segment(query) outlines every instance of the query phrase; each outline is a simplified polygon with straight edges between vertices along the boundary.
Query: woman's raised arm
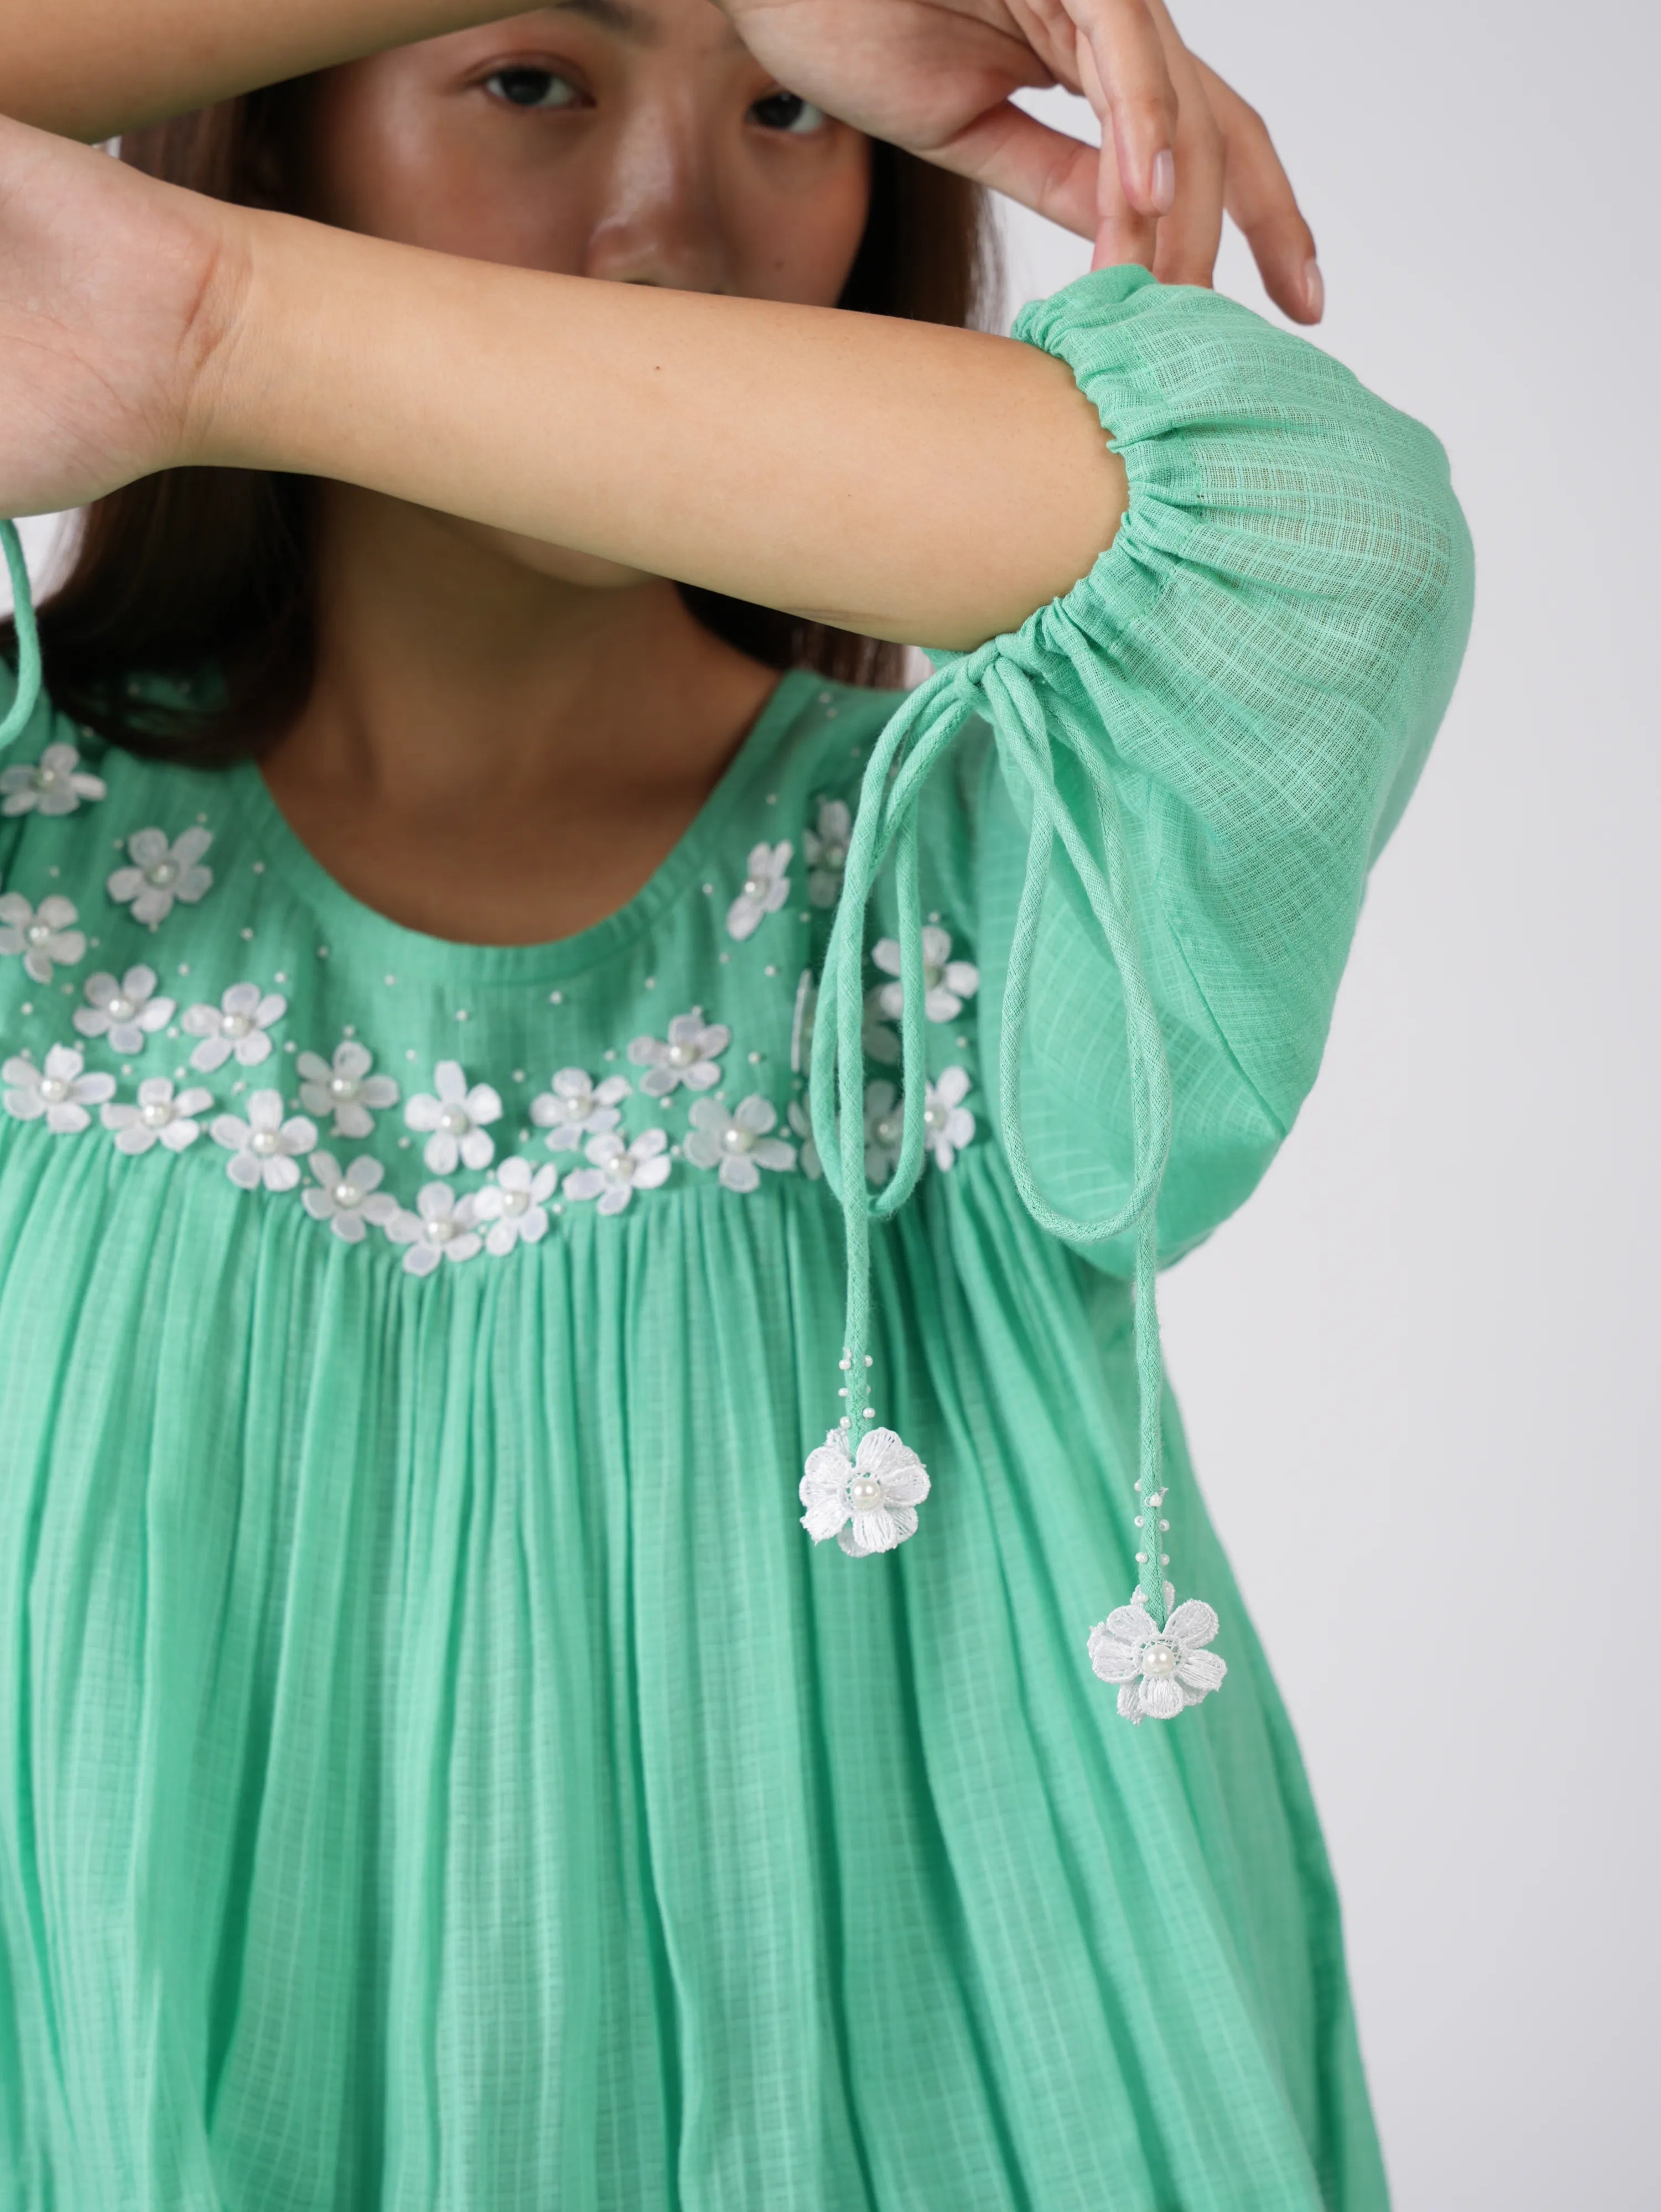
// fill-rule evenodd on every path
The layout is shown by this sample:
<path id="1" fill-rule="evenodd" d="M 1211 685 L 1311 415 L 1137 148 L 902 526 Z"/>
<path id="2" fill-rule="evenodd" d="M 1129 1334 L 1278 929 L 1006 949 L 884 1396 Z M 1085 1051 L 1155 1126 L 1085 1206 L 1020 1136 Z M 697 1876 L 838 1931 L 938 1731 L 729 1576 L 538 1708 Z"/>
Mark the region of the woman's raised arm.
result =
<path id="1" fill-rule="evenodd" d="M 491 20 L 503 12 L 502 0 L 272 0 L 255 6 L 247 0 L 0 0 L 0 102 L 6 113 L 40 127 L 91 143 L 254 88 L 386 49 Z"/>

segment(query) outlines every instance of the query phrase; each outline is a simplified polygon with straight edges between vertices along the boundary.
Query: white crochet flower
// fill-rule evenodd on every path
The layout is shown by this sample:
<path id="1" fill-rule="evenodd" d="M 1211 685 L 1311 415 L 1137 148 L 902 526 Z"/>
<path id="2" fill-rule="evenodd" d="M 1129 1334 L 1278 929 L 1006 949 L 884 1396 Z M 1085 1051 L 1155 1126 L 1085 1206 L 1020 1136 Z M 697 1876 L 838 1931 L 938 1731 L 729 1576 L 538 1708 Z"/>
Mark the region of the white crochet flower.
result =
<path id="1" fill-rule="evenodd" d="M 76 927 L 76 909 L 67 898 L 54 893 L 43 899 L 37 911 L 22 895 L 13 892 L 0 896 L 0 954 L 21 954 L 25 972 L 33 981 L 44 985 L 51 983 L 53 965 L 73 966 L 84 957 L 87 948 L 84 933 Z"/>
<path id="2" fill-rule="evenodd" d="M 332 1114 L 332 1135 L 363 1139 L 373 1133 L 374 1112 L 398 1103 L 400 1088 L 392 1078 L 371 1073 L 374 1055 L 358 1041 L 346 1037 L 337 1047 L 330 1064 L 311 1051 L 300 1053 L 296 1062 L 301 1103 L 313 1115 Z"/>
<path id="3" fill-rule="evenodd" d="M 501 1119 L 503 1109 L 498 1093 L 485 1083 L 469 1086 L 460 1063 L 453 1060 L 438 1062 L 435 1071 L 436 1094 L 416 1094 L 405 1104 L 405 1118 L 411 1129 L 429 1133 L 423 1157 L 427 1168 L 439 1176 L 453 1172 L 459 1161 L 472 1170 L 482 1170 L 490 1164 L 496 1145 L 484 1127 Z"/>
<path id="4" fill-rule="evenodd" d="M 458 1262 L 474 1257 L 483 1247 L 476 1225 L 475 1201 L 471 1194 L 458 1200 L 447 1183 L 435 1182 L 423 1186 L 417 1194 L 416 1212 L 396 1210 L 386 1223 L 386 1233 L 391 1241 L 408 1246 L 403 1262 L 405 1273 L 419 1277 L 429 1275 L 444 1260 Z"/>
<path id="5" fill-rule="evenodd" d="M 227 1175 L 239 1188 L 251 1190 L 263 1185 L 270 1192 L 283 1192 L 295 1188 L 301 1179 L 300 1159 L 314 1150 L 319 1136 L 313 1123 L 304 1116 L 283 1117 L 282 1096 L 276 1089 L 261 1089 L 248 1096 L 246 1121 L 228 1113 L 218 1115 L 210 1126 L 211 1138 L 232 1154 L 227 1164 Z"/>
<path id="6" fill-rule="evenodd" d="M 823 908 L 833 906 L 840 894 L 852 831 L 852 817 L 848 805 L 839 799 L 821 801 L 815 827 L 803 831 L 804 856 L 809 866 L 808 891 L 811 904 Z"/>
<path id="7" fill-rule="evenodd" d="M 940 1170 L 951 1170 L 958 1151 L 972 1140 L 976 1127 L 975 1115 L 962 1103 L 971 1088 L 970 1079 L 966 1070 L 955 1065 L 944 1069 L 937 1080 L 927 1084 L 925 1096 L 925 1143 Z"/>
<path id="8" fill-rule="evenodd" d="M 362 1241 L 368 1225 L 386 1225 L 398 1210 L 395 1200 L 380 1188 L 385 1173 L 381 1163 L 368 1156 L 356 1158 L 343 1168 L 333 1155 L 321 1151 L 313 1152 L 309 1164 L 316 1181 L 301 1192 L 302 1205 L 315 1220 L 328 1222 L 334 1235 L 350 1244 Z"/>
<path id="9" fill-rule="evenodd" d="M 192 825 L 170 843 L 161 829 L 151 827 L 135 832 L 126 842 L 131 865 L 115 870 L 106 881 L 108 895 L 116 903 L 131 903 L 134 919 L 143 923 L 158 924 L 171 910 L 175 901 L 195 904 L 213 884 L 212 871 L 198 863 L 213 839 L 206 828 Z"/>
<path id="10" fill-rule="evenodd" d="M 730 1042 L 731 1030 L 723 1024 L 705 1024 L 701 1006 L 695 1006 L 688 1013 L 674 1017 L 669 1023 L 666 1040 L 647 1036 L 636 1037 L 627 1048 L 630 1061 L 648 1069 L 639 1085 L 645 1094 L 659 1097 L 668 1096 L 681 1084 L 697 1092 L 713 1088 L 720 1079 L 719 1057 Z"/>
<path id="11" fill-rule="evenodd" d="M 800 1139 L 799 1159 L 803 1172 L 811 1179 L 817 1180 L 823 1175 L 823 1167 L 812 1132 L 811 1112 L 807 1099 L 805 1096 L 790 1102 L 787 1109 L 787 1123 Z"/>
<path id="12" fill-rule="evenodd" d="M 866 1174 L 869 1181 L 879 1185 L 887 1182 L 897 1164 L 903 1138 L 903 1106 L 895 1085 L 883 1078 L 867 1083 L 865 1097 L 864 1115 Z"/>
<path id="13" fill-rule="evenodd" d="M 701 1097 L 689 1109 L 692 1127 L 683 1146 L 685 1158 L 702 1169 L 719 1168 L 719 1180 L 725 1188 L 738 1193 L 751 1193 L 759 1186 L 761 1170 L 782 1170 L 794 1167 L 795 1146 L 770 1133 L 778 1119 L 772 1104 L 754 1093 L 729 1110 L 720 1100 Z"/>
<path id="14" fill-rule="evenodd" d="M 88 1106 L 111 1099 L 116 1088 L 114 1079 L 105 1073 L 83 1073 L 83 1056 L 80 1048 L 55 1044 L 48 1049 L 43 1068 L 19 1056 L 8 1059 L 0 1069 L 0 1078 L 7 1085 L 3 1101 L 5 1109 L 20 1121 L 45 1119 L 50 1130 L 58 1133 L 80 1132 L 89 1125 Z"/>
<path id="15" fill-rule="evenodd" d="M 107 1036 L 111 1049 L 121 1055 L 132 1055 L 143 1049 L 149 1036 L 165 1027 L 176 1009 L 172 998 L 155 996 L 157 977 L 149 966 L 139 964 L 129 969 L 119 981 L 112 974 L 101 972 L 88 978 L 83 987 L 88 1006 L 76 1010 L 72 1018 L 76 1029 L 88 1037 Z"/>
<path id="16" fill-rule="evenodd" d="M 186 1033 L 200 1039 L 190 1054 L 190 1065 L 203 1073 L 212 1073 L 234 1055 L 240 1066 L 256 1066 L 269 1057 L 273 1046 L 267 1030 L 286 1012 L 288 1001 L 281 993 L 263 994 L 252 981 L 241 981 L 226 989 L 217 1007 L 205 1002 L 191 1006 L 181 1017 L 181 1026 Z"/>
<path id="17" fill-rule="evenodd" d="M 60 742 L 47 745 L 35 766 L 13 765 L 0 772 L 0 814 L 15 817 L 34 810 L 46 817 L 62 815 L 76 810 L 82 799 L 95 800 L 105 797 L 107 787 L 102 779 L 80 768 L 78 750 L 70 744 Z"/>
<path id="18" fill-rule="evenodd" d="M 727 916 L 727 931 L 736 939 L 745 939 L 753 933 L 765 915 L 782 907 L 789 895 L 788 872 L 794 848 L 789 840 L 774 844 L 757 842 L 748 854 L 745 881 L 729 907 Z"/>
<path id="19" fill-rule="evenodd" d="M 866 1431 L 850 1458 L 847 1431 L 830 1430 L 824 1443 L 809 1454 L 798 1494 L 806 1510 L 800 1522 L 817 1544 L 833 1535 L 849 1557 L 863 1557 L 893 1549 L 916 1530 L 918 1505 L 929 1495 L 929 1477 L 918 1456 L 891 1429 L 874 1428 Z"/>
<path id="20" fill-rule="evenodd" d="M 137 1103 L 105 1103 L 100 1109 L 101 1121 L 113 1133 L 115 1147 L 127 1155 L 143 1155 L 158 1142 L 176 1153 L 194 1142 L 200 1133 L 200 1117 L 213 1103 L 211 1093 L 204 1087 L 191 1087 L 175 1095 L 173 1081 L 166 1078 L 150 1078 L 139 1082 Z"/>
<path id="21" fill-rule="evenodd" d="M 671 1170 L 666 1133 L 660 1126 L 648 1128 L 628 1145 L 614 1132 L 605 1132 L 591 1139 L 584 1150 L 592 1165 L 567 1173 L 564 1186 L 566 1196 L 577 1200 L 598 1200 L 597 1211 L 606 1215 L 620 1212 L 629 1202 L 635 1190 L 657 1188 L 666 1182 Z"/>
<path id="22" fill-rule="evenodd" d="M 484 1239 L 487 1249 L 497 1257 L 508 1254 L 517 1243 L 537 1243 L 546 1235 L 550 1224 L 545 1205 L 556 1188 L 560 1170 L 550 1163 L 538 1167 L 519 1154 L 503 1159 L 496 1171 L 496 1181 L 473 1194 L 475 1218 L 490 1224 Z"/>
<path id="23" fill-rule="evenodd" d="M 953 1020 L 962 1011 L 963 1000 L 978 989 L 979 973 L 972 963 L 951 959 L 951 937 L 944 928 L 926 925 L 922 931 L 925 1017 L 934 1023 Z M 873 948 L 872 959 L 876 966 L 891 977 L 901 972 L 901 948 L 897 939 L 883 939 Z M 903 1011 L 904 987 L 897 981 L 878 988 L 877 997 L 880 1011 L 890 1018 L 897 1018 Z"/>
<path id="24" fill-rule="evenodd" d="M 1210 1605 L 1191 1598 L 1171 1611 L 1163 1631 L 1140 1604 L 1120 1607 L 1089 1632 L 1088 1650 L 1093 1671 L 1106 1682 L 1121 1684 L 1117 1703 L 1120 1714 L 1135 1723 L 1147 1716 L 1168 1719 L 1220 1686 L 1227 1668 L 1220 1657 L 1203 1649 L 1218 1633 L 1219 1620 Z"/>
<path id="25" fill-rule="evenodd" d="M 549 1132 L 545 1139 L 547 1149 L 557 1152 L 578 1149 L 583 1137 L 614 1129 L 620 1120 L 619 1102 L 631 1092 L 630 1081 L 619 1073 L 606 1077 L 597 1084 L 581 1068 L 569 1067 L 558 1070 L 551 1079 L 551 1089 L 533 1099 L 529 1110 L 532 1122 Z"/>

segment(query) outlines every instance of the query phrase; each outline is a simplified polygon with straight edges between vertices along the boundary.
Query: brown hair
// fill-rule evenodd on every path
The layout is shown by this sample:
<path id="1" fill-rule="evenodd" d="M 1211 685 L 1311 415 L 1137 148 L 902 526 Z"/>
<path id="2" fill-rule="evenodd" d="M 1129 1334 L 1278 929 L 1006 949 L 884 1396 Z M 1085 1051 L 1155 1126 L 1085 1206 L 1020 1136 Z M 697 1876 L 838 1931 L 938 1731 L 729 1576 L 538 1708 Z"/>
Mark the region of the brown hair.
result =
<path id="1" fill-rule="evenodd" d="M 308 478 L 228 469 L 178 469 L 138 480 L 89 506 L 68 579 L 40 612 L 46 680 L 57 706 L 91 730 L 141 753 L 210 763 L 258 754 L 283 735 L 306 703 L 314 678 L 315 627 Z M 966 180 L 879 141 L 873 142 L 871 204 L 863 237 L 840 306 L 956 326 L 977 325 L 995 292 L 995 247 L 983 191 Z M 244 205 L 289 208 L 313 78 L 299 78 L 132 132 L 121 142 L 121 159 L 163 180 Z M 879 687 L 899 683 L 904 648 L 684 585 L 681 593 L 696 617 L 726 641 L 774 668 L 807 667 L 839 680 Z M 15 635 L 5 628 L 0 641 L 15 659 Z"/>

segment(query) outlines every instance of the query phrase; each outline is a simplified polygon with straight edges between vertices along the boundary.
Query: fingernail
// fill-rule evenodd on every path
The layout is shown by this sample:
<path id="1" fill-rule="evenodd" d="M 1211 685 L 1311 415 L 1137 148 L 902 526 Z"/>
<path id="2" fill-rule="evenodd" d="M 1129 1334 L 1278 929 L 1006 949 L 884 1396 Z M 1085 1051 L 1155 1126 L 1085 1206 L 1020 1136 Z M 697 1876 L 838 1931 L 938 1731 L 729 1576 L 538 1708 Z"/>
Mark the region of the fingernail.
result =
<path id="1" fill-rule="evenodd" d="M 1174 157 L 1171 149 L 1165 148 L 1157 154 L 1152 164 L 1150 180 L 1150 194 L 1154 211 L 1162 214 L 1168 212 L 1174 202 L 1175 190 Z"/>
<path id="2" fill-rule="evenodd" d="M 1304 279 L 1306 301 L 1311 316 L 1318 321 L 1323 311 L 1324 297 L 1323 282 L 1317 260 L 1311 257 L 1305 264 Z"/>

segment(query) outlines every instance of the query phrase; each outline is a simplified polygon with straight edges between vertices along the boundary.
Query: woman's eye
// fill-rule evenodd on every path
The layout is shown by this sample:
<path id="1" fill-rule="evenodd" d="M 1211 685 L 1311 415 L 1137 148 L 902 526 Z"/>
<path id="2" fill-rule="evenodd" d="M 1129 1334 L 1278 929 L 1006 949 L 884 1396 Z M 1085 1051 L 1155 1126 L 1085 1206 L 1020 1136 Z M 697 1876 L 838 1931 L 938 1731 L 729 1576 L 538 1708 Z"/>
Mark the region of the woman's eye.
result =
<path id="1" fill-rule="evenodd" d="M 569 80 L 549 70 L 526 66 L 501 69 L 484 80 L 486 88 L 509 104 L 526 109 L 554 109 L 569 106 L 582 97 L 578 88 Z"/>
<path id="2" fill-rule="evenodd" d="M 766 129 L 799 135 L 811 135 L 830 120 L 824 111 L 792 93 L 782 89 L 755 102 L 749 112 Z"/>

